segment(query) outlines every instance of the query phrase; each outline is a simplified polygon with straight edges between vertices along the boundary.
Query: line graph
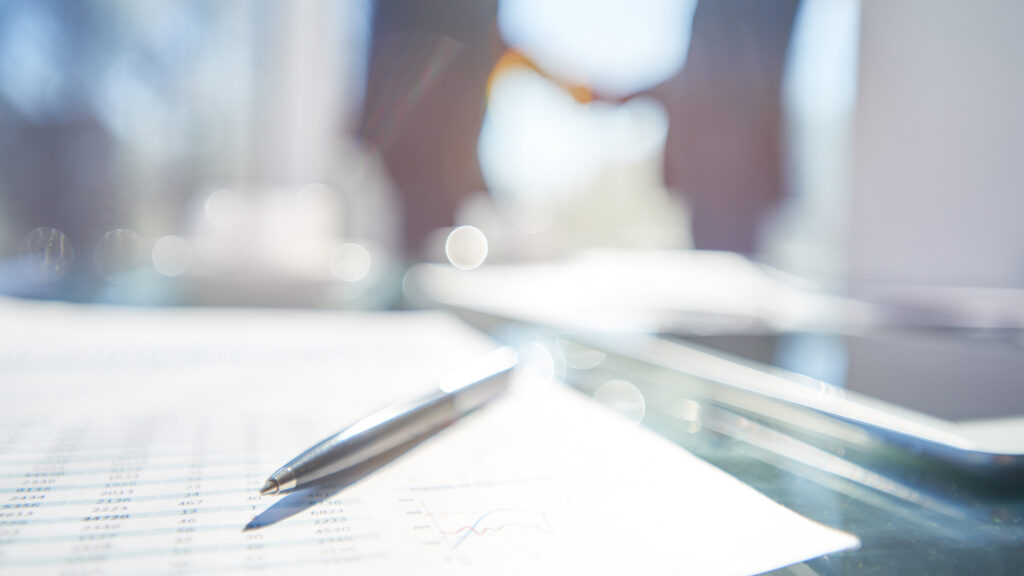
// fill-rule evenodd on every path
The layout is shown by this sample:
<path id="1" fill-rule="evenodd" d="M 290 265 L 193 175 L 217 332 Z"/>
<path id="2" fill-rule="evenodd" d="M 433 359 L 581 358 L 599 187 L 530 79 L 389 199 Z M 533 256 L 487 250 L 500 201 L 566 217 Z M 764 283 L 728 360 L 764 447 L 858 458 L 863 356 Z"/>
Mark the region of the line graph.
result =
<path id="1" fill-rule="evenodd" d="M 481 515 L 471 524 L 462 526 L 454 530 L 448 531 L 440 528 L 442 534 L 456 537 L 455 542 L 451 545 L 451 549 L 456 549 L 472 535 L 481 536 L 490 533 L 499 532 L 507 528 L 514 527 L 529 530 L 537 530 L 549 534 L 554 532 L 555 528 L 549 513 L 545 511 L 539 512 L 528 510 L 505 508 L 500 508 L 485 512 Z"/>
<path id="2" fill-rule="evenodd" d="M 434 538 L 426 537 L 422 540 L 452 551 L 472 550 L 479 551 L 513 548 L 523 550 L 552 545 L 551 538 L 560 536 L 569 526 L 565 519 L 569 513 L 570 497 L 569 479 L 560 477 L 546 477 L 524 481 L 480 484 L 469 486 L 436 486 L 428 488 L 420 487 L 411 494 L 407 493 L 408 507 L 406 513 L 417 530 L 433 529 Z"/>

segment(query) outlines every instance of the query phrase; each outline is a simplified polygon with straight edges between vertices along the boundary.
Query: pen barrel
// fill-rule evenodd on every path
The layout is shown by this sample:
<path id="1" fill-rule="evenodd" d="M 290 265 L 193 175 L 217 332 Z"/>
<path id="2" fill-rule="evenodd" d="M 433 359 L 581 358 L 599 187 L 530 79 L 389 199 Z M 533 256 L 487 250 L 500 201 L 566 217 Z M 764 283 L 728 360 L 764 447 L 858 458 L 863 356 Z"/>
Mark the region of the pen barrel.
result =
<path id="1" fill-rule="evenodd" d="M 376 467 L 372 460 L 393 450 L 421 439 L 437 431 L 490 400 L 506 387 L 508 371 L 515 361 L 513 352 L 508 351 L 507 365 L 482 377 L 479 372 L 467 372 L 464 378 L 446 382 L 435 392 L 415 400 L 394 405 L 360 420 L 314 446 L 282 467 L 281 471 L 288 470 L 295 480 L 296 488 L 366 464 L 370 468 Z"/>
<path id="2" fill-rule="evenodd" d="M 392 418 L 382 422 L 376 422 L 374 427 L 364 428 L 361 421 L 318 444 L 304 454 L 285 465 L 295 477 L 297 486 L 308 484 L 370 462 L 375 458 L 403 445 L 425 436 L 445 426 L 455 418 L 452 408 L 453 400 L 440 394 L 424 404 L 417 404 L 414 410 L 410 405 L 407 411 L 394 414 Z"/>

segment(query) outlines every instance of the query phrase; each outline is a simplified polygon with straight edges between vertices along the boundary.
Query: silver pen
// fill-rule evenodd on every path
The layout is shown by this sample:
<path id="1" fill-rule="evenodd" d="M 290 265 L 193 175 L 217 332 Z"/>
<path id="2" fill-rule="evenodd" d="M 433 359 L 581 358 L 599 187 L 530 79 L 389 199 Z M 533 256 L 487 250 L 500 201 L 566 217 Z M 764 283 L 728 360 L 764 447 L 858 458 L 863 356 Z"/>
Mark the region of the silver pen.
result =
<path id="1" fill-rule="evenodd" d="M 508 347 L 502 347 L 442 377 L 436 390 L 422 397 L 393 405 L 363 418 L 306 450 L 273 473 L 260 490 L 261 495 L 281 494 L 293 491 L 363 463 L 392 449 L 437 431 L 493 398 L 507 386 L 508 374 L 515 365 L 517 358 L 515 351 Z"/>

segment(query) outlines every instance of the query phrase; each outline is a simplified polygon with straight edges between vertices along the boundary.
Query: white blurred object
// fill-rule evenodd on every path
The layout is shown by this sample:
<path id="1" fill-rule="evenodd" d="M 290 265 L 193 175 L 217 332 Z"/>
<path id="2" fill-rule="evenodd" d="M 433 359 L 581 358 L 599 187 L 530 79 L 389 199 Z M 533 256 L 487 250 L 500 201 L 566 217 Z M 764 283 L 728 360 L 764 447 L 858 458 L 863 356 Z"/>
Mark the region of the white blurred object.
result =
<path id="1" fill-rule="evenodd" d="M 688 213 L 681 200 L 670 196 L 664 184 L 663 159 L 668 123 L 666 110 L 653 99 L 640 97 L 623 104 L 577 102 L 569 92 L 532 70 L 516 69 L 504 72 L 494 79 L 479 143 L 480 164 L 491 196 L 471 198 L 460 207 L 457 222 L 479 227 L 491 241 L 491 251 L 497 258 L 512 259 L 563 256 L 584 247 L 609 246 L 636 248 L 678 248 L 691 246 Z"/>
<path id="2" fill-rule="evenodd" d="M 429 302 L 503 318 L 572 330 L 659 332 L 708 332 L 755 328 L 795 329 L 867 320 L 868 311 L 851 302 L 823 294 L 810 285 L 732 253 L 695 251 L 644 251 L 606 250 L 589 252 L 575 259 L 526 264 L 487 265 L 467 274 L 447 266 L 427 264 L 415 265 L 406 275 L 405 295 L 415 302 Z"/>
<path id="3" fill-rule="evenodd" d="M 696 4 L 695 0 L 606 0 L 597 5 L 587 0 L 565 0 L 553 3 L 542 0 L 520 0 L 500 3 L 498 25 L 506 41 L 528 54 L 546 69 L 567 79 L 588 83 L 599 90 L 617 95 L 624 95 L 641 91 L 664 81 L 678 71 L 685 61 L 689 45 L 691 25 Z"/>
<path id="4" fill-rule="evenodd" d="M 217 304 L 330 306 L 341 303 L 347 306 L 387 307 L 398 294 L 398 263 L 395 257 L 399 233 L 394 217 L 396 210 L 392 186 L 377 156 L 357 146 L 340 144 L 335 160 L 335 172 L 322 182 L 311 182 L 300 185 L 235 190 L 217 189 L 197 199 L 192 206 L 187 233 L 174 244 L 162 237 L 153 247 L 153 264 L 164 276 L 179 276 L 179 285 L 188 286 L 187 300 L 194 303 Z"/>
<path id="5" fill-rule="evenodd" d="M 204 203 L 203 217 L 197 220 L 193 243 L 195 248 L 194 269 L 198 274 L 240 274 L 277 275 L 296 278 L 317 278 L 325 275 L 329 268 L 330 257 L 337 243 L 335 233 L 339 230 L 338 217 L 340 210 L 338 199 L 320 184 L 312 184 L 297 190 L 288 188 L 272 189 L 244 194 L 220 189 L 210 195 Z"/>
<path id="6" fill-rule="evenodd" d="M 649 98 L 638 98 L 619 105 L 602 102 L 580 103 L 567 91 L 532 70 L 518 69 L 502 73 L 494 79 L 491 86 L 487 112 L 479 143 L 481 165 L 488 185 L 498 194 L 520 193 L 529 195 L 578 193 L 581 188 L 592 185 L 609 166 L 632 163 L 649 158 L 659 158 L 664 147 L 668 124 L 667 114 L 660 104 Z"/>

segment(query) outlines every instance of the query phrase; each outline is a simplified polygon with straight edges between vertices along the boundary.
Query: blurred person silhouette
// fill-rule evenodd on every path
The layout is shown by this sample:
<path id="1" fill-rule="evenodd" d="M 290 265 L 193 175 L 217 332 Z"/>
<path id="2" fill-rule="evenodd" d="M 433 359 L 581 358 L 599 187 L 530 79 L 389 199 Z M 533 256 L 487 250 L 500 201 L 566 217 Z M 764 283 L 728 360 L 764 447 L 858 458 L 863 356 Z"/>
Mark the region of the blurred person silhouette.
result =
<path id="1" fill-rule="evenodd" d="M 669 124 L 665 157 L 666 186 L 684 194 L 692 214 L 692 231 L 695 248 L 733 251 L 748 254 L 757 253 L 760 229 L 766 217 L 777 207 L 785 192 L 781 87 L 787 51 L 799 0 L 721 0 L 699 2 L 694 15 L 691 41 L 685 65 L 676 76 L 650 92 L 668 108 Z"/>
<path id="2" fill-rule="evenodd" d="M 698 3 L 693 19 L 691 42 L 686 63 L 675 76 L 645 92 L 663 102 L 670 116 L 665 158 L 666 186 L 683 194 L 690 205 L 695 248 L 756 253 L 760 225 L 782 199 L 785 183 L 782 165 L 781 74 L 799 0 L 724 0 Z M 367 87 L 361 129 L 362 140 L 381 155 L 397 187 L 404 211 L 403 222 L 406 253 L 415 259 L 432 230 L 453 224 L 458 201 L 475 191 L 486 189 L 477 159 L 477 142 L 483 121 L 488 77 L 507 49 L 496 30 L 497 1 L 451 0 L 443 2 L 419 2 L 415 0 L 380 0 L 376 3 Z M 579 97 L 621 101 L 557 79 L 517 52 L 514 57 Z"/>
<path id="3" fill-rule="evenodd" d="M 404 245 L 407 256 L 415 260 L 432 230 L 454 224 L 454 213 L 462 197 L 485 188 L 477 156 L 477 142 L 484 116 L 487 78 L 504 49 L 496 31 L 497 0 L 452 0 L 424 2 L 419 0 L 377 0 L 374 10 L 369 67 L 360 132 L 363 143 L 381 155 L 397 188 L 402 207 Z"/>

